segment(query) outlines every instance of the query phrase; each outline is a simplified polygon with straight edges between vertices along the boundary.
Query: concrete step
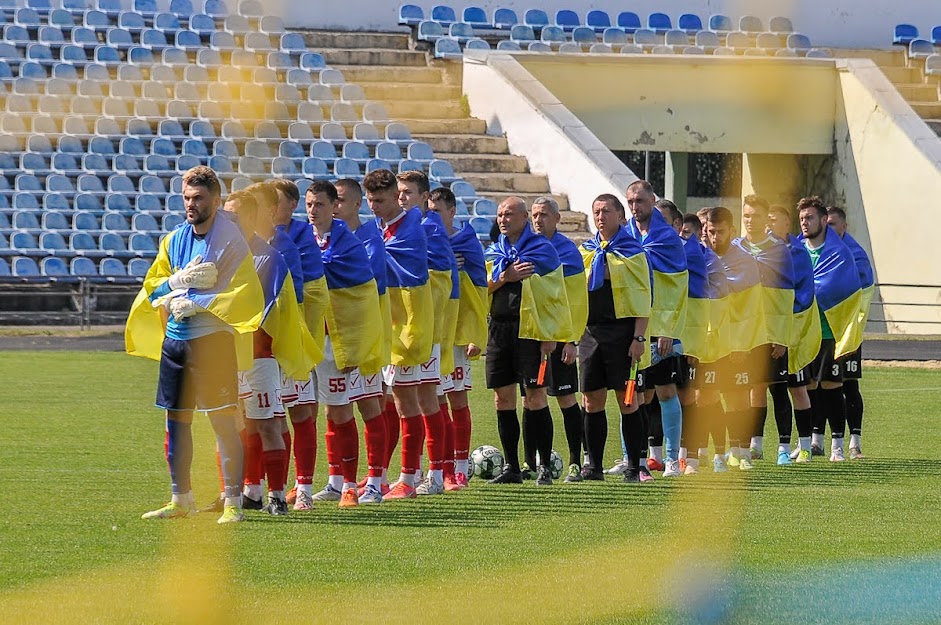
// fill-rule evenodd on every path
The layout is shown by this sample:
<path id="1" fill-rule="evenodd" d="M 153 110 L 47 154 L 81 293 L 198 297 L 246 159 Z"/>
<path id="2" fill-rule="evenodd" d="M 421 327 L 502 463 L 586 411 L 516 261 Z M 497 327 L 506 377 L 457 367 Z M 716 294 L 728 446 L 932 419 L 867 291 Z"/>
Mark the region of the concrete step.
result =
<path id="1" fill-rule="evenodd" d="M 435 85 L 429 86 L 424 84 L 406 83 L 393 83 L 389 84 L 375 83 L 365 83 L 362 85 L 367 99 L 375 101 L 413 101 L 417 99 L 432 101 L 459 101 L 462 94 L 462 87 L 455 85 Z"/>
<path id="2" fill-rule="evenodd" d="M 313 49 L 333 48 L 340 49 L 358 49 L 369 48 L 407 51 L 411 49 L 409 35 L 404 33 L 381 33 L 338 31 L 301 31 L 304 36 L 306 45 Z"/>
<path id="3" fill-rule="evenodd" d="M 525 157 L 505 154 L 501 155 L 494 154 L 488 155 L 481 155 L 458 153 L 445 153 L 436 151 L 434 156 L 449 161 L 457 172 L 520 173 L 529 173 L 528 162 Z"/>
<path id="4" fill-rule="evenodd" d="M 928 85 L 916 83 L 914 84 L 896 84 L 895 87 L 905 100 L 912 101 L 929 102 L 938 99 L 938 89 L 936 85 Z"/>
<path id="5" fill-rule="evenodd" d="M 478 189 L 478 195 L 493 201 L 498 205 L 508 197 L 513 196 L 519 197 L 526 202 L 527 207 L 531 207 L 533 202 L 539 197 L 548 196 L 554 198 L 559 205 L 561 211 L 563 211 L 563 219 L 566 212 L 569 208 L 568 198 L 564 195 L 557 195 L 549 193 L 520 193 L 498 192 L 482 192 Z"/>
<path id="6" fill-rule="evenodd" d="M 401 100 L 382 101 L 392 118 L 446 119 L 468 119 L 468 113 L 457 100 L 442 101 L 424 100 L 415 100 L 411 101 Z"/>
<path id="7" fill-rule="evenodd" d="M 905 55 L 901 48 L 894 50 L 878 50 L 856 49 L 832 49 L 833 53 L 836 58 L 867 58 L 873 60 L 877 65 L 886 67 L 899 66 L 904 66 L 906 61 Z"/>
<path id="8" fill-rule="evenodd" d="M 909 102 L 910 105 L 918 115 L 924 119 L 937 119 L 941 118 L 941 101 L 936 100 L 932 102 Z"/>
<path id="9" fill-rule="evenodd" d="M 941 119 L 929 119 L 925 120 L 929 126 L 940 138 L 941 136 Z"/>
<path id="10" fill-rule="evenodd" d="M 442 135 L 424 134 L 426 135 L 413 135 L 415 139 L 428 143 L 435 152 L 475 154 L 505 154 L 509 152 L 506 138 L 487 135 Z"/>
<path id="11" fill-rule="evenodd" d="M 891 82 L 895 84 L 909 84 L 919 82 L 922 78 L 920 70 L 914 68 L 902 67 L 879 67 L 882 71 Z"/>
<path id="12" fill-rule="evenodd" d="M 396 66 L 427 67 L 427 58 L 424 52 L 414 51 L 378 49 L 334 49 L 322 48 L 316 50 L 322 54 L 329 65 L 344 65 L 380 67 Z M 386 73 L 387 81 L 390 75 Z"/>
<path id="13" fill-rule="evenodd" d="M 444 72 L 439 68 L 413 66 L 393 67 L 367 67 L 355 65 L 332 65 L 342 72 L 347 82 L 360 84 L 365 87 L 369 83 L 389 84 L 390 76 L 394 76 L 397 83 L 404 83 L 439 84 L 443 82 Z"/>
<path id="14" fill-rule="evenodd" d="M 410 117 L 406 118 L 398 118 L 392 117 L 396 120 L 407 125 L 413 135 L 430 134 L 445 134 L 452 133 L 458 135 L 470 135 L 477 134 L 482 135 L 486 130 L 486 123 L 482 120 L 474 118 L 452 119 L 419 119 Z"/>
<path id="15" fill-rule="evenodd" d="M 512 174 L 477 172 L 466 172 L 462 177 L 480 193 L 486 194 L 490 192 L 503 192 L 511 195 L 525 193 L 547 194 L 550 190 L 546 176 L 531 174 Z"/>

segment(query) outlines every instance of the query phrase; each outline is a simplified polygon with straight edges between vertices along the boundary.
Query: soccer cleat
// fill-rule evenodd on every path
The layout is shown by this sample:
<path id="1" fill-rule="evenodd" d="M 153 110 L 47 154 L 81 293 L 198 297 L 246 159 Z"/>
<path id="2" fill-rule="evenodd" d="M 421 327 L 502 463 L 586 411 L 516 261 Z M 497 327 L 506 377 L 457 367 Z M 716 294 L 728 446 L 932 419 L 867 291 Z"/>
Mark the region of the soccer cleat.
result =
<path id="1" fill-rule="evenodd" d="M 733 454 L 730 451 L 725 454 L 725 458 L 727 466 L 731 468 L 732 467 L 739 467 L 739 458 Z"/>
<path id="2" fill-rule="evenodd" d="M 531 480 L 536 479 L 536 472 L 531 469 L 527 463 L 523 463 L 520 472 L 523 480 Z"/>
<path id="3" fill-rule="evenodd" d="M 850 447 L 849 452 L 849 460 L 859 460 L 865 458 L 865 457 L 861 451 L 860 447 Z"/>
<path id="4" fill-rule="evenodd" d="M 565 478 L 563 482 L 570 483 L 575 483 L 580 482 L 584 479 L 581 474 L 581 467 L 577 464 L 570 464 L 568 469 L 568 473 Z"/>
<path id="5" fill-rule="evenodd" d="M 217 513 L 222 513 L 224 506 L 224 497 L 219 497 L 211 503 L 202 508 L 198 509 L 198 513 L 208 513 L 212 512 Z"/>
<path id="6" fill-rule="evenodd" d="M 285 497 L 286 504 L 292 505 L 296 502 L 298 490 L 296 486 L 288 490 Z"/>
<path id="7" fill-rule="evenodd" d="M 368 505 L 381 504 L 383 501 L 383 495 L 380 490 L 374 486 L 366 485 L 358 495 L 358 502 L 362 505 Z"/>
<path id="8" fill-rule="evenodd" d="M 321 491 L 312 496 L 312 501 L 316 502 L 325 501 L 339 501 L 341 498 L 341 492 L 337 490 L 328 483 Z"/>
<path id="9" fill-rule="evenodd" d="M 455 475 L 455 482 L 460 490 L 467 488 L 468 484 L 468 475 L 462 472 L 457 472 Z"/>
<path id="10" fill-rule="evenodd" d="M 739 469 L 743 471 L 752 470 L 754 467 L 754 465 L 748 457 L 744 457 L 739 459 Z"/>
<path id="11" fill-rule="evenodd" d="M 423 496 L 430 495 L 438 495 L 443 494 L 444 490 L 443 483 L 437 481 L 431 476 L 429 471 L 429 473 L 422 482 L 415 490 L 415 494 Z"/>
<path id="12" fill-rule="evenodd" d="M 797 458 L 795 460 L 796 463 L 810 463 L 812 458 L 811 452 L 807 450 L 801 449 L 798 454 Z"/>
<path id="13" fill-rule="evenodd" d="M 786 451 L 781 451 L 778 453 L 777 464 L 780 466 L 787 465 L 791 465 L 791 459 L 790 454 Z"/>
<path id="14" fill-rule="evenodd" d="M 190 508 L 173 502 L 171 502 L 156 510 L 144 513 L 140 518 L 144 520 L 157 519 L 166 519 L 183 518 L 187 516 L 191 510 Z"/>
<path id="15" fill-rule="evenodd" d="M 714 472 L 717 473 L 728 472 L 728 467 L 725 460 L 721 455 L 717 455 L 713 460 L 713 464 Z"/>
<path id="16" fill-rule="evenodd" d="M 814 456 L 825 456 L 824 451 L 822 447 L 816 445 L 812 445 L 811 448 L 811 455 Z"/>
<path id="17" fill-rule="evenodd" d="M 830 458 L 830 462 L 841 462 L 845 461 L 844 451 L 842 447 L 836 447 L 838 448 L 833 448 L 831 454 Z"/>
<path id="18" fill-rule="evenodd" d="M 313 504 L 312 495 L 302 491 L 298 491 L 296 494 L 296 498 L 292 508 L 296 511 L 308 511 L 312 509 Z"/>
<path id="19" fill-rule="evenodd" d="M 490 484 L 523 484 L 523 478 L 520 471 L 514 471 L 510 465 L 504 465 L 502 472 L 487 482 Z"/>
<path id="20" fill-rule="evenodd" d="M 683 474 L 687 476 L 691 475 L 695 475 L 698 474 L 698 469 L 692 465 L 688 463 L 687 464 L 683 472 Z"/>
<path id="21" fill-rule="evenodd" d="M 456 481 L 456 474 L 454 477 L 447 475 L 444 476 L 443 485 L 445 492 L 454 492 L 460 490 L 461 488 Z"/>
<path id="22" fill-rule="evenodd" d="M 537 470 L 537 477 L 535 482 L 537 486 L 547 486 L 552 485 L 553 481 L 549 469 L 544 465 L 540 465 Z"/>
<path id="23" fill-rule="evenodd" d="M 245 521 L 245 517 L 241 508 L 234 506 L 225 506 L 222 514 L 217 521 L 218 524 L 224 524 L 241 522 Z"/>
<path id="24" fill-rule="evenodd" d="M 675 477 L 679 477 L 681 474 L 679 470 L 679 465 L 678 461 L 667 459 L 664 465 L 663 477 L 668 478 Z"/>
<path id="25" fill-rule="evenodd" d="M 397 482 L 391 487 L 389 492 L 383 496 L 383 500 L 412 499 L 417 497 L 416 489 L 413 487 L 408 485 L 403 482 Z"/>
<path id="26" fill-rule="evenodd" d="M 610 475 L 624 475 L 628 471 L 629 467 L 628 462 L 622 458 L 621 460 L 617 461 L 613 466 L 605 470 L 603 474 Z"/>
<path id="27" fill-rule="evenodd" d="M 679 462 L 679 472 L 684 473 L 687 467 L 687 459 L 685 458 L 680 458 L 678 462 Z"/>
<path id="28" fill-rule="evenodd" d="M 792 450 L 790 454 L 790 458 L 791 460 L 795 460 L 797 459 L 799 455 L 801 450 L 799 446 Z"/>
<path id="29" fill-rule="evenodd" d="M 759 449 L 755 448 L 750 448 L 749 453 L 750 451 L 751 459 L 752 461 L 759 460 L 763 460 L 763 451 Z"/>
<path id="30" fill-rule="evenodd" d="M 596 469 L 591 466 L 586 464 L 581 468 L 580 475 L 582 480 L 591 481 L 604 481 L 605 472 L 599 469 Z M 625 463 L 625 469 L 629 466 Z"/>
<path id="31" fill-rule="evenodd" d="M 340 508 L 346 508 L 357 507 L 359 504 L 359 500 L 357 495 L 356 488 L 349 488 L 342 493 L 338 506 Z"/>
<path id="32" fill-rule="evenodd" d="M 288 514 L 288 506 L 286 500 L 276 498 L 276 497 L 269 496 L 268 504 L 264 508 L 262 511 L 272 516 L 284 516 Z"/>
<path id="33" fill-rule="evenodd" d="M 640 475 L 639 471 L 629 469 L 624 473 L 623 478 L 623 482 L 628 483 L 640 483 Z"/>
<path id="34" fill-rule="evenodd" d="M 248 496 L 243 494 L 242 498 L 243 502 L 242 508 L 248 510 L 261 510 L 264 508 L 264 504 L 262 498 L 256 500 Z"/>
<path id="35" fill-rule="evenodd" d="M 657 459 L 651 457 L 646 460 L 646 465 L 649 471 L 663 471 L 665 468 L 665 464 Z"/>
<path id="36" fill-rule="evenodd" d="M 646 466 L 640 466 L 638 470 L 638 478 L 640 483 L 649 482 L 653 481 L 653 478 Z"/>

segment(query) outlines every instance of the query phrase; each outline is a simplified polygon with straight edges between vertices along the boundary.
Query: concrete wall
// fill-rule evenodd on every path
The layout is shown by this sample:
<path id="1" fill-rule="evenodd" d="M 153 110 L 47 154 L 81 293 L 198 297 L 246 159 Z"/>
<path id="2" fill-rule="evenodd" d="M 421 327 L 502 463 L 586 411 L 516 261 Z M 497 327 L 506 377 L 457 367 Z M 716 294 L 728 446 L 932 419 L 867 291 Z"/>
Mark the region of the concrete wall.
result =
<path id="1" fill-rule="evenodd" d="M 888 0 L 872 0 L 849 2 L 845 0 L 725 0 L 634 0 L 627 5 L 619 0 L 591 0 L 578 2 L 571 0 L 544 0 L 538 3 L 527 0 L 409 0 L 425 9 L 427 15 L 436 4 L 446 4 L 460 11 L 468 5 L 483 6 L 491 16 L 494 9 L 504 7 L 514 9 L 522 20 L 525 10 L 538 6 L 554 16 L 555 11 L 565 8 L 577 10 L 583 17 L 591 9 L 605 10 L 614 17 L 622 10 L 632 10 L 644 19 L 652 12 L 664 12 L 676 20 L 681 13 L 697 13 L 705 22 L 710 14 L 724 14 L 736 20 L 743 14 L 757 15 L 766 24 L 771 16 L 780 15 L 790 17 L 797 31 L 805 33 L 817 44 L 833 47 L 850 47 L 877 48 L 890 46 L 892 27 L 899 22 L 914 23 L 926 36 L 932 27 L 941 23 L 941 11 L 936 0 L 905 0 L 899 3 Z M 300 2 L 288 2 L 284 0 L 267 0 L 272 12 L 280 12 L 290 26 L 309 28 L 337 28 L 367 30 L 398 30 L 397 10 L 402 2 L 390 0 L 304 0 Z"/>

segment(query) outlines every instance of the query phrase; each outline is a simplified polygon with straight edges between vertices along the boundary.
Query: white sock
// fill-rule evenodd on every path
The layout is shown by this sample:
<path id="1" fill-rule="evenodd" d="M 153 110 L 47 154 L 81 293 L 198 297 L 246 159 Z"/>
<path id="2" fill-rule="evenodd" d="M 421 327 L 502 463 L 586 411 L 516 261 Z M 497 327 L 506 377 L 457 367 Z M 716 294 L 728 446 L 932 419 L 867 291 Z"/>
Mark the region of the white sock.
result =
<path id="1" fill-rule="evenodd" d="M 818 434 L 814 433 L 812 436 L 812 445 L 823 448 L 824 444 L 824 437 L 822 434 Z"/>
<path id="2" fill-rule="evenodd" d="M 173 494 L 171 496 L 171 502 L 180 506 L 187 508 L 191 506 L 193 502 L 193 496 L 192 492 L 187 492 L 189 493 Z"/>
<path id="3" fill-rule="evenodd" d="M 250 484 L 244 486 L 243 493 L 246 496 L 254 500 L 259 500 L 263 497 L 264 491 L 261 484 Z"/>
<path id="4" fill-rule="evenodd" d="M 462 460 L 455 460 L 455 473 L 462 473 L 466 476 L 470 475 L 469 474 L 469 461 L 466 459 Z"/>
<path id="5" fill-rule="evenodd" d="M 588 454 L 587 450 L 583 455 L 583 466 L 586 465 L 591 465 L 589 452 Z"/>
<path id="6" fill-rule="evenodd" d="M 843 449 L 843 443 L 844 439 L 842 438 L 831 438 L 831 450 Z"/>
<path id="7" fill-rule="evenodd" d="M 763 436 L 752 436 L 751 441 L 750 448 L 755 450 L 762 451 L 763 449 Z"/>
<path id="8" fill-rule="evenodd" d="M 328 483 L 333 489 L 337 491 L 341 491 L 343 484 L 343 475 L 329 475 Z"/>
<path id="9" fill-rule="evenodd" d="M 415 482 L 415 474 L 411 474 L 401 473 L 400 474 L 398 481 L 408 486 L 414 486 Z"/>
<path id="10" fill-rule="evenodd" d="M 687 458 L 687 466 L 690 467 L 695 470 L 698 470 L 699 466 L 699 462 L 698 458 Z"/>
<path id="11" fill-rule="evenodd" d="M 722 454 L 717 453 L 715 454 L 714 455 L 714 460 L 719 459 L 725 460 L 724 459 L 724 455 Z"/>
<path id="12" fill-rule="evenodd" d="M 681 447 L 679 451 L 679 456 L 677 456 L 681 459 L 687 459 L 688 457 L 688 451 L 686 447 Z"/>
<path id="13" fill-rule="evenodd" d="M 382 483 L 382 477 L 378 477 L 368 476 L 367 479 L 367 485 L 375 488 L 380 490 Z"/>
<path id="14" fill-rule="evenodd" d="M 342 485 L 342 492 L 344 492 L 350 489 L 354 489 L 354 492 L 358 485 L 354 482 L 344 482 Z"/>
<path id="15" fill-rule="evenodd" d="M 804 450 L 809 452 L 811 449 L 811 441 L 812 441 L 811 437 L 800 437 L 798 440 L 799 449 Z"/>
<path id="16" fill-rule="evenodd" d="M 850 439 L 850 447 L 853 448 L 857 448 L 857 449 L 861 448 L 861 435 L 857 434 L 851 434 Z"/>
<path id="17" fill-rule="evenodd" d="M 789 453 L 790 450 L 789 445 L 785 444 L 779 444 L 778 447 L 778 453 Z"/>
<path id="18" fill-rule="evenodd" d="M 241 496 L 237 497 L 226 497 L 224 504 L 226 506 L 233 506 L 237 508 L 242 508 L 242 500 Z"/>
<path id="19" fill-rule="evenodd" d="M 650 452 L 649 457 L 653 458 L 659 462 L 661 462 L 663 457 L 663 446 L 650 446 Z"/>
<path id="20" fill-rule="evenodd" d="M 297 484 L 296 486 L 297 492 L 301 493 L 302 492 L 308 495 L 312 495 L 312 484 Z"/>
<path id="21" fill-rule="evenodd" d="M 433 481 L 437 484 L 443 484 L 443 470 L 439 469 L 429 469 L 429 475 Z"/>
<path id="22" fill-rule="evenodd" d="M 728 451 L 728 455 L 731 459 L 732 457 L 737 458 L 741 457 L 741 452 L 739 447 L 729 447 Z"/>
<path id="23" fill-rule="evenodd" d="M 269 491 L 268 494 L 269 500 L 275 498 L 281 500 L 285 500 L 285 490 L 279 491 Z"/>
<path id="24" fill-rule="evenodd" d="M 708 455 L 708 448 L 699 448 L 698 451 L 698 456 L 705 457 L 709 456 Z"/>
<path id="25" fill-rule="evenodd" d="M 388 470 L 387 468 L 383 468 L 382 473 L 381 480 L 380 484 L 384 484 L 388 485 L 389 484 L 388 479 Z"/>

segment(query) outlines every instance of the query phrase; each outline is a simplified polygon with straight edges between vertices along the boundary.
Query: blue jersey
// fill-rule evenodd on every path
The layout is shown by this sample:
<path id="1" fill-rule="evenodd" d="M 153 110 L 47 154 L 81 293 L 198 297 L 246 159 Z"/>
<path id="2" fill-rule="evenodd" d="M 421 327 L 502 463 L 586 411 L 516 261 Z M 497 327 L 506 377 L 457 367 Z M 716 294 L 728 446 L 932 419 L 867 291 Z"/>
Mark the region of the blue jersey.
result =
<path id="1" fill-rule="evenodd" d="M 287 231 L 300 253 L 302 273 L 302 282 L 306 283 L 324 277 L 324 271 L 321 257 L 321 253 L 311 226 L 307 223 L 296 219 L 291 219 L 288 224 Z"/>
<path id="2" fill-rule="evenodd" d="M 300 252 L 284 226 L 276 226 L 274 234 L 268 242 L 270 245 L 282 255 L 287 265 L 290 272 L 298 302 L 299 303 L 303 302 L 303 295 L 304 275 Z M 318 260 L 319 258 L 319 247 L 318 249 Z"/>
<path id="3" fill-rule="evenodd" d="M 360 225 L 354 232 L 358 238 L 362 241 L 366 249 L 373 275 L 376 281 L 379 295 L 385 294 L 387 285 L 386 266 L 386 252 L 381 232 L 376 224 L 375 220 L 370 220 Z"/>

